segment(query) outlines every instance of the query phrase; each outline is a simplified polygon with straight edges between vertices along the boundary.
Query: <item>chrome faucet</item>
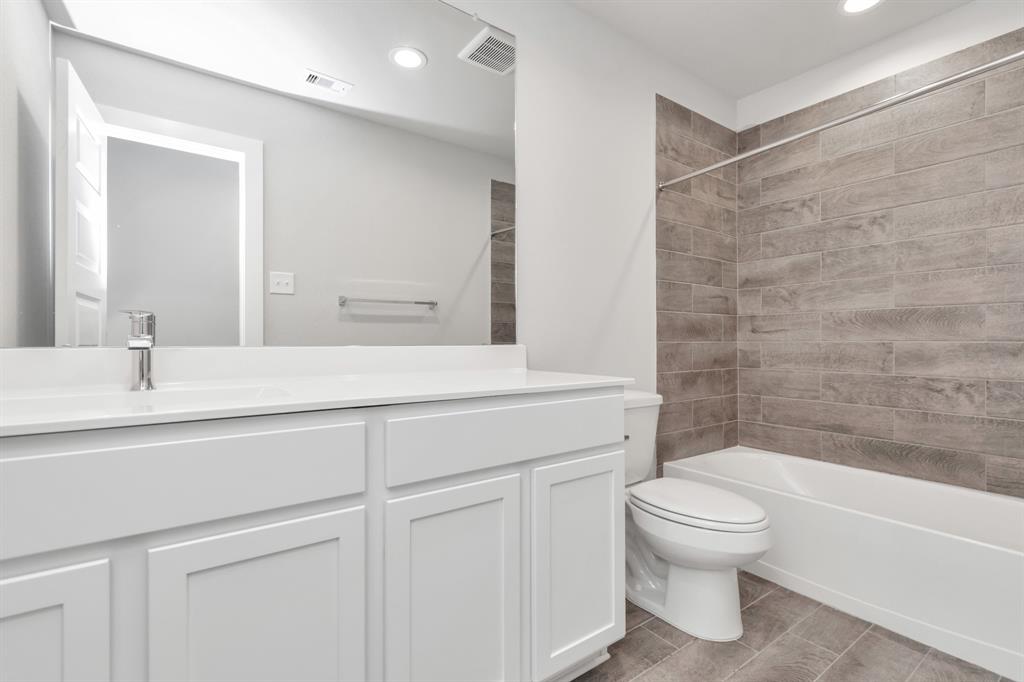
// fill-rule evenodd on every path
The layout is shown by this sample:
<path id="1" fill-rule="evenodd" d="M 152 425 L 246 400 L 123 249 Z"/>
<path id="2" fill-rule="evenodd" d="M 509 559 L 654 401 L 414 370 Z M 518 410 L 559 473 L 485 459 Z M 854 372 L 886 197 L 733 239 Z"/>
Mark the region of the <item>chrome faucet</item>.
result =
<path id="1" fill-rule="evenodd" d="M 133 354 L 133 363 L 134 371 L 131 391 L 148 391 L 154 389 L 152 378 L 152 362 L 151 353 L 155 343 L 156 316 L 153 312 L 142 310 L 122 310 L 129 316 L 130 328 L 129 335 L 127 339 L 127 347 Z"/>

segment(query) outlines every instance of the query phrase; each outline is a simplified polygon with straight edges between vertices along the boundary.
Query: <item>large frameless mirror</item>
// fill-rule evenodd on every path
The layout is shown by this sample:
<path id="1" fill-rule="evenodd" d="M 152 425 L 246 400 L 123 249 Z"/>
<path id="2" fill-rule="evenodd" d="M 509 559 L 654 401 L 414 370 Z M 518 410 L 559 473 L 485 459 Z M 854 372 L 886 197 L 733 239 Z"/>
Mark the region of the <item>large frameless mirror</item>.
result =
<path id="1" fill-rule="evenodd" d="M 123 310 L 143 309 L 156 313 L 159 346 L 487 344 L 515 342 L 514 37 L 439 1 L 179 1 L 28 0 L 3 4 L 4 77 L 15 115 L 4 120 L 4 191 L 3 236 L 3 298 L 0 322 L 3 346 L 115 346 L 124 344 L 129 325 Z"/>

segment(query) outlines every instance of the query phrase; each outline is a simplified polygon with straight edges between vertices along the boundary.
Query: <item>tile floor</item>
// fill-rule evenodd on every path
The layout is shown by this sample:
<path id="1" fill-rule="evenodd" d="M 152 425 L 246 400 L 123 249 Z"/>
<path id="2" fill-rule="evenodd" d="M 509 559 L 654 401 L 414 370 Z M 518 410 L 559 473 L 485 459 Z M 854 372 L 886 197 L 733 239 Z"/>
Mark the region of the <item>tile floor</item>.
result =
<path id="1" fill-rule="evenodd" d="M 611 659 L 578 678 L 578 682 L 777 682 L 998 682 L 1000 676 L 824 605 L 751 574 L 740 573 L 740 586 L 744 636 L 736 642 L 716 643 L 694 639 L 627 601 L 625 638 L 609 648 Z"/>

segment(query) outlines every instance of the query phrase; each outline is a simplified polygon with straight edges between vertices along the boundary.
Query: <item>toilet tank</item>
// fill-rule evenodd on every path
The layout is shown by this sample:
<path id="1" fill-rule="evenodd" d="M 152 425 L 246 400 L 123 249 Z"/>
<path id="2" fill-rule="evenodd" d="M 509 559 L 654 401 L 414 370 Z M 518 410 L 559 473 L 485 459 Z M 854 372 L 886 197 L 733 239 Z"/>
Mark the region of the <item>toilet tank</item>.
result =
<path id="1" fill-rule="evenodd" d="M 624 396 L 625 413 L 624 418 L 626 436 L 625 447 L 625 484 L 630 485 L 648 479 L 655 474 L 656 452 L 655 446 L 658 418 L 662 397 L 657 394 L 633 390 L 626 390 Z"/>

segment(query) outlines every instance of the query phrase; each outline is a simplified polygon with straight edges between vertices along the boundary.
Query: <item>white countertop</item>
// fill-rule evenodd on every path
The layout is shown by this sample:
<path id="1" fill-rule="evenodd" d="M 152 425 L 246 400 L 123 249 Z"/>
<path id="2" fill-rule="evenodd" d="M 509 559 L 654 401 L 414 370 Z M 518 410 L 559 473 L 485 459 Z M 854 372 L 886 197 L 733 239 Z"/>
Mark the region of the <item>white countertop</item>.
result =
<path id="1" fill-rule="evenodd" d="M 230 381 L 162 383 L 153 392 L 133 392 L 113 386 L 79 387 L 69 390 L 7 391 L 0 400 L 0 437 L 283 413 L 459 399 L 626 386 L 633 383 L 633 379 L 505 368 L 444 371 L 355 374 L 333 376 L 235 380 Z"/>

